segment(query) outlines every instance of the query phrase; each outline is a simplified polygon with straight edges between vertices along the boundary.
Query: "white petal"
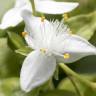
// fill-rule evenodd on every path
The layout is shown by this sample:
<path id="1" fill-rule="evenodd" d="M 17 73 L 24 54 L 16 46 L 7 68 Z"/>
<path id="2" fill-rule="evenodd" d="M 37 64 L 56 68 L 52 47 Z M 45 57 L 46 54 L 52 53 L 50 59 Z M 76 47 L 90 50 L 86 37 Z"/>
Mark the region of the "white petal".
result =
<path id="1" fill-rule="evenodd" d="M 35 48 L 34 44 L 35 46 L 34 42 L 35 43 L 34 39 L 32 39 L 32 37 L 28 35 L 26 35 L 25 38 L 26 42 L 30 48 L 31 47 L 32 49 L 36 49 Z M 25 32 L 26 32 L 26 31 L 25 30 Z"/>
<path id="2" fill-rule="evenodd" d="M 55 70 L 56 66 L 56 61 L 54 57 L 52 56 L 47 56 L 44 54 L 43 54 L 39 51 L 34 51 L 30 53 L 25 59 L 23 63 L 22 70 L 21 68 L 20 81 L 21 87 L 24 91 L 28 92 L 34 88 L 42 84 L 48 80 L 53 74 Z"/>
<path id="3" fill-rule="evenodd" d="M 21 16 L 21 11 L 24 9 L 30 10 L 32 12 L 31 4 L 30 4 L 29 0 L 16 0 L 16 2 L 15 7 L 11 9 L 7 12 L 5 14 L 3 17 L 2 21 L 0 25 L 0 29 L 5 29 L 9 27 L 15 27 L 17 25 L 23 20 Z"/>
<path id="4" fill-rule="evenodd" d="M 28 0 L 16 0 L 16 3 L 14 8 L 25 9 L 32 11 L 32 7 L 30 1 Z M 20 10 L 19 9 L 19 11 L 20 11 Z"/>
<path id="5" fill-rule="evenodd" d="M 57 55 L 57 60 L 58 58 L 60 62 L 60 59 L 62 62 L 62 60 L 66 63 L 70 63 L 78 60 L 86 56 L 91 55 L 96 55 L 96 48 L 92 45 L 86 40 L 78 36 L 75 35 L 69 36 L 65 38 L 64 43 L 60 44 L 59 42 L 59 46 L 57 45 L 59 47 L 54 47 L 58 49 L 56 50 L 57 52 L 58 53 L 62 53 L 60 54 Z M 69 53 L 70 54 L 70 58 L 68 59 L 64 59 L 63 56 L 64 53 Z M 61 57 L 58 57 L 59 56 Z"/>
<path id="6" fill-rule="evenodd" d="M 74 3 L 62 2 L 51 1 L 51 0 L 50 1 L 48 0 L 43 1 L 45 0 L 39 0 L 41 1 L 37 0 L 36 4 L 35 2 L 36 10 L 39 12 L 50 14 L 60 14 L 72 11 L 74 9 L 78 6 L 78 3 Z"/>
<path id="7" fill-rule="evenodd" d="M 25 4 L 29 2 L 29 0 L 14 0 L 16 1 L 15 6 L 16 7 L 21 7 L 25 5 L 27 5 Z"/>
<path id="8" fill-rule="evenodd" d="M 31 34 L 33 31 L 33 35 L 35 32 L 35 34 L 39 34 L 40 33 L 40 29 L 38 28 L 40 28 L 42 24 L 44 23 L 50 23 L 46 20 L 45 19 L 43 23 L 40 21 L 42 20 L 40 19 L 42 18 L 33 16 L 31 11 L 25 9 L 24 11 L 23 9 L 21 14 L 24 20 L 26 26 L 25 29 L 27 31 Z M 42 28 L 41 27 L 41 29 L 42 29 Z M 38 33 L 38 31 L 39 31 L 39 32 Z"/>
<path id="9" fill-rule="evenodd" d="M 38 48 L 38 45 L 40 47 L 42 43 L 43 46 L 43 42 L 45 44 L 44 42 L 47 40 L 45 40 L 47 36 L 48 38 L 49 32 L 51 33 L 54 31 L 51 32 L 50 31 L 51 26 L 50 27 L 50 22 L 48 22 L 45 18 L 44 22 L 41 22 L 41 18 L 40 17 L 36 17 L 32 16 L 32 13 L 31 12 L 27 10 L 23 10 L 22 12 L 22 16 L 24 20 L 25 24 L 25 29 L 29 34 L 32 38 L 33 39 L 34 39 L 35 44 Z"/>
<path id="10" fill-rule="evenodd" d="M 20 23 L 22 20 L 22 16 L 21 18 L 20 13 L 17 9 L 13 8 L 14 9 L 9 10 L 4 16 L 0 25 L 0 29 L 5 29 L 9 27 L 13 27 Z"/>
<path id="11" fill-rule="evenodd" d="M 14 0 L 16 1 L 15 6 L 16 7 L 20 7 L 24 5 L 25 5 L 26 0 Z M 27 1 L 28 1 L 29 0 L 27 0 Z"/>
<path id="12" fill-rule="evenodd" d="M 38 22 L 38 17 L 35 17 L 33 16 L 31 11 L 26 10 L 22 10 L 21 15 L 25 23 L 25 30 L 30 33 L 33 31 L 33 27 L 32 24 L 33 26 L 36 21 L 37 25 L 36 23 L 35 26 L 38 25 L 37 20 Z M 36 29 L 35 27 L 34 29 Z M 35 21 L 35 22 L 34 23 L 34 21 Z"/>

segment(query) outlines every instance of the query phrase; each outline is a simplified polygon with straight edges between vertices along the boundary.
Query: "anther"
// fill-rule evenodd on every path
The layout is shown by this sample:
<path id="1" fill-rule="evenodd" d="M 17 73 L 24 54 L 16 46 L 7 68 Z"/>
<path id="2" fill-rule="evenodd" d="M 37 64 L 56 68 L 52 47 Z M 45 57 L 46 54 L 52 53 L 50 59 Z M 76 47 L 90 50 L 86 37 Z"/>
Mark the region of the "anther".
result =
<path id="1" fill-rule="evenodd" d="M 68 19 L 68 15 L 69 14 L 65 13 L 63 15 L 64 20 L 67 20 Z"/>
<path id="2" fill-rule="evenodd" d="M 22 36 L 24 37 L 29 33 L 26 32 L 22 32 Z"/>
<path id="3" fill-rule="evenodd" d="M 45 18 L 45 16 L 42 16 L 41 18 L 41 22 L 44 22 Z"/>
<path id="4" fill-rule="evenodd" d="M 46 53 L 46 49 L 45 48 L 41 48 L 40 50 L 42 53 Z"/>
<path id="5" fill-rule="evenodd" d="M 71 35 L 74 33 L 70 30 L 69 33 Z"/>
<path id="6" fill-rule="evenodd" d="M 69 53 L 65 53 L 64 55 L 64 59 L 69 59 L 70 58 L 70 54 Z"/>

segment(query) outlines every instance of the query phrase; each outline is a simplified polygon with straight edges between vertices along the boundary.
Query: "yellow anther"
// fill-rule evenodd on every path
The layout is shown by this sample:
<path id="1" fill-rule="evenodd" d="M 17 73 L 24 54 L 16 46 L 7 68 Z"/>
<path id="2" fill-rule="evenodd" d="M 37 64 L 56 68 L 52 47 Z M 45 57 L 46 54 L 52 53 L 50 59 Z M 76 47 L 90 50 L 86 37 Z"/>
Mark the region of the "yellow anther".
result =
<path id="1" fill-rule="evenodd" d="M 64 59 L 69 59 L 70 58 L 70 54 L 69 53 L 65 53 L 64 55 Z"/>
<path id="2" fill-rule="evenodd" d="M 69 33 L 71 35 L 74 33 L 70 30 Z"/>
<path id="3" fill-rule="evenodd" d="M 67 20 L 68 19 L 68 15 L 69 14 L 65 13 L 63 15 L 64 20 Z"/>
<path id="4" fill-rule="evenodd" d="M 22 36 L 24 37 L 29 33 L 26 32 L 22 32 Z"/>
<path id="5" fill-rule="evenodd" d="M 45 48 L 41 48 L 40 50 L 42 53 L 46 53 L 46 49 Z"/>
<path id="6" fill-rule="evenodd" d="M 41 22 L 44 22 L 45 18 L 45 16 L 42 16 L 41 18 Z"/>

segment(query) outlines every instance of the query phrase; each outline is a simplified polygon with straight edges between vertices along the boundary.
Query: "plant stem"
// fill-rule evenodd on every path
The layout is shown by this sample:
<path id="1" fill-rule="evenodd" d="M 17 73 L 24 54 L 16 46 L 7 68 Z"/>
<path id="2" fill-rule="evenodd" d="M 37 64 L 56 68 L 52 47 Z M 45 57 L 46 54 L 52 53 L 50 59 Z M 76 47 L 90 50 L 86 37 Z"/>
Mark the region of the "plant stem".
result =
<path id="1" fill-rule="evenodd" d="M 72 70 L 66 65 L 64 63 L 60 63 L 60 66 L 68 76 L 71 76 L 79 80 L 80 82 L 89 87 L 96 91 L 96 84 L 91 82 L 90 81 L 83 78 L 78 74 L 76 73 Z"/>
<path id="2" fill-rule="evenodd" d="M 73 77 L 72 76 L 68 76 L 68 77 L 73 85 L 76 91 L 78 96 L 83 96 L 83 95 L 79 89 L 76 83 L 75 82 Z"/>
<path id="3" fill-rule="evenodd" d="M 32 5 L 32 11 L 33 15 L 36 15 L 35 4 L 34 0 L 30 0 L 30 1 Z"/>

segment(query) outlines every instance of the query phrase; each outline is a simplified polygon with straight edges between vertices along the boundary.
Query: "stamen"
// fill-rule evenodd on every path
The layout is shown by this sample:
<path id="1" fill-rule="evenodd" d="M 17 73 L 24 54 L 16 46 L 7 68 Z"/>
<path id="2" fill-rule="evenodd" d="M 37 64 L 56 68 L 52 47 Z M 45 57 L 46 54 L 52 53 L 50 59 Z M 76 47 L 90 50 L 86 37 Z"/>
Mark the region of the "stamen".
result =
<path id="1" fill-rule="evenodd" d="M 42 53 L 46 53 L 46 49 L 45 48 L 41 48 L 40 50 Z"/>
<path id="2" fill-rule="evenodd" d="M 44 22 L 45 18 L 45 16 L 42 16 L 41 18 L 41 22 Z"/>
<path id="3" fill-rule="evenodd" d="M 69 14 L 65 13 L 63 15 L 64 20 L 67 20 L 68 19 L 68 15 Z"/>
<path id="4" fill-rule="evenodd" d="M 64 59 L 69 59 L 70 58 L 70 54 L 69 53 L 65 53 L 64 55 Z"/>
<path id="5" fill-rule="evenodd" d="M 22 36 L 24 37 L 29 33 L 26 32 L 22 32 Z"/>
<path id="6" fill-rule="evenodd" d="M 71 35 L 74 33 L 70 30 L 69 33 Z"/>

